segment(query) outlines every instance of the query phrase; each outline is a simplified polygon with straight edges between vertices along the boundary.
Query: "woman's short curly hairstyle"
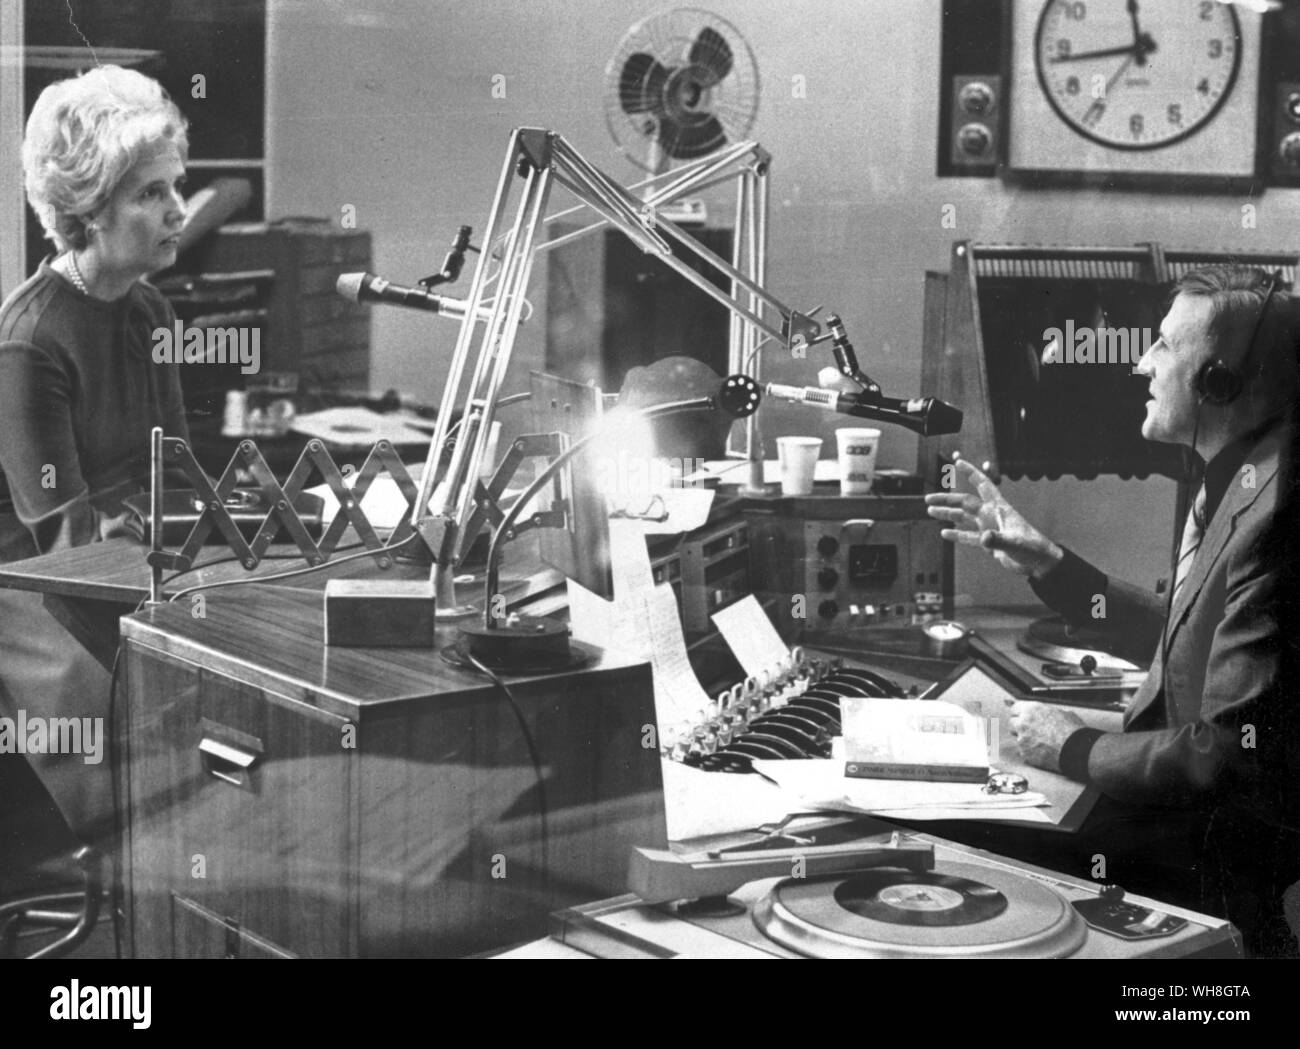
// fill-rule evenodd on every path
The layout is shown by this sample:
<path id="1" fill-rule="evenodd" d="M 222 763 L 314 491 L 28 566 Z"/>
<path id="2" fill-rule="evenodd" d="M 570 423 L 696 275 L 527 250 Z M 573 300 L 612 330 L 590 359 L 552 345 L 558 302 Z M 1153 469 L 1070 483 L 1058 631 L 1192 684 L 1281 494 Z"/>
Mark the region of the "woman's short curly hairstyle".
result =
<path id="1" fill-rule="evenodd" d="M 49 237 L 61 249 L 83 249 L 88 241 L 86 227 L 140 157 L 165 142 L 173 143 L 184 161 L 188 154 L 187 122 L 161 86 L 155 80 L 131 70 L 111 65 L 98 67 L 82 75 L 54 83 L 41 92 L 27 122 L 22 158 L 28 200 Z"/>

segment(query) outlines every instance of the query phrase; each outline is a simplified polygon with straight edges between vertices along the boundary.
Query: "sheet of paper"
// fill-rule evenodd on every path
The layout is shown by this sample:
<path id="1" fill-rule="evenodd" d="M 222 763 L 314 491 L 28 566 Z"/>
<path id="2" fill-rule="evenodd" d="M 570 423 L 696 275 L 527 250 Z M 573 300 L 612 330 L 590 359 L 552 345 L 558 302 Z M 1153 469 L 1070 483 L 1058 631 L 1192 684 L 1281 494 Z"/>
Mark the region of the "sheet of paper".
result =
<path id="1" fill-rule="evenodd" d="M 643 523 L 629 520 L 615 519 L 609 521 L 611 575 L 615 602 L 631 601 L 646 596 L 654 587 L 654 583 Z"/>
<path id="2" fill-rule="evenodd" d="M 638 658 L 645 655 L 639 634 L 627 629 L 626 623 L 620 620 L 619 613 L 626 608 L 601 597 L 569 578 L 567 588 L 570 629 L 575 640 L 607 649 L 625 652 Z"/>
<path id="3" fill-rule="evenodd" d="M 789 654 L 789 649 L 781 639 L 767 614 L 753 594 L 712 615 L 711 618 L 747 675 L 756 676 L 784 660 Z"/>
<path id="4" fill-rule="evenodd" d="M 610 521 L 611 563 L 615 598 L 609 602 L 570 580 L 570 624 L 575 638 L 650 660 L 653 674 L 657 720 L 661 734 L 669 735 L 682 721 L 696 722 L 710 698 L 700 685 L 690 664 L 676 601 L 670 585 L 654 586 L 644 533 L 635 521 Z"/>
<path id="5" fill-rule="evenodd" d="M 676 762 L 663 760 L 662 765 L 668 836 L 673 841 L 754 828 L 764 823 L 780 821 L 788 813 L 803 808 L 798 800 L 761 776 L 710 773 Z"/>
<path id="6" fill-rule="evenodd" d="M 643 601 L 647 620 L 650 651 L 654 683 L 656 714 L 661 733 L 670 733 L 670 741 L 675 738 L 676 729 L 684 722 L 694 723 L 700 720 L 700 711 L 708 705 L 710 698 L 699 682 L 690 664 L 675 596 L 670 586 L 663 585 L 655 588 Z"/>
<path id="7" fill-rule="evenodd" d="M 631 518 L 612 518 L 610 522 L 611 530 L 615 524 L 625 528 L 637 528 L 644 536 L 678 534 L 694 530 L 705 525 L 715 496 L 714 489 L 702 487 L 664 487 L 657 490 L 652 494 L 662 502 L 662 513 L 667 516 L 660 521 Z M 643 512 L 650 504 L 649 500 L 639 497 L 632 506 L 617 505 L 611 500 L 607 502 L 610 513 L 622 509 L 635 513 Z M 659 513 L 660 509 L 657 505 L 653 508 Z"/>

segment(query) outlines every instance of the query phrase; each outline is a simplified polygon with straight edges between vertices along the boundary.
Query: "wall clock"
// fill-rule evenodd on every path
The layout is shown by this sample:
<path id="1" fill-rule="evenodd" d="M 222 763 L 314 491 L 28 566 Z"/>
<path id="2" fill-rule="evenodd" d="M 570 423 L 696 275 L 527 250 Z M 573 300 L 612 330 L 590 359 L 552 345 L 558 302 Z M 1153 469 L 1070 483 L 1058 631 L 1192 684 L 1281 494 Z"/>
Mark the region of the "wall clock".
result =
<path id="1" fill-rule="evenodd" d="M 1259 16 L 1218 0 L 1015 0 L 1012 16 L 1012 83 L 1008 164 L 1012 172 L 1114 176 L 1116 181 L 1203 178 L 1250 179 L 1255 171 L 1259 89 Z"/>

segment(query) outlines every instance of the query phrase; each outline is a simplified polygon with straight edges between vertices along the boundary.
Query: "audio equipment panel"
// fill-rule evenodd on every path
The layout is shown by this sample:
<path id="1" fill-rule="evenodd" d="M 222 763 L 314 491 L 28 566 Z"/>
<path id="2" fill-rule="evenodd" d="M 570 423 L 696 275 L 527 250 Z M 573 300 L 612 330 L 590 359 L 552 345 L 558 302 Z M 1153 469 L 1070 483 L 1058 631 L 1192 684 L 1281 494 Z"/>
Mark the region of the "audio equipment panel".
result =
<path id="1" fill-rule="evenodd" d="M 765 594 L 772 597 L 778 630 L 809 644 L 860 641 L 874 625 L 910 623 L 919 612 L 932 613 L 936 593 L 945 615 L 952 615 L 952 549 L 940 539 L 939 528 L 926 513 L 923 496 L 868 496 L 859 497 L 821 496 L 775 500 L 772 514 L 762 519 L 764 541 L 755 545 L 756 578 L 762 580 Z"/>
<path id="2" fill-rule="evenodd" d="M 750 561 L 749 526 L 743 519 L 736 517 L 691 533 L 680 547 L 681 583 L 680 587 L 683 627 L 687 634 L 703 634 L 713 629 L 710 616 L 754 592 Z"/>

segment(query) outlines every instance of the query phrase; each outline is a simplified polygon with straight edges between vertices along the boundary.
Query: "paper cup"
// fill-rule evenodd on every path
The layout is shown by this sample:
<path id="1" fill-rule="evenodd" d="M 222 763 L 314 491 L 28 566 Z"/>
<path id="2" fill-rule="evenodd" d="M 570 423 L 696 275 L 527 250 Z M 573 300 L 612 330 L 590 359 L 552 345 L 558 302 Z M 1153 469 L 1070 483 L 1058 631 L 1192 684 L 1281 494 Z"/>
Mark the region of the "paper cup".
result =
<path id="1" fill-rule="evenodd" d="M 815 474 L 815 469 L 823 442 L 821 438 L 789 436 L 777 438 L 777 446 L 783 495 L 807 495 L 812 493 Z"/>
<path id="2" fill-rule="evenodd" d="M 842 495 L 862 495 L 870 492 L 874 481 L 875 465 L 881 430 L 873 428 L 855 428 L 836 429 L 837 448 L 840 473 L 840 490 Z"/>

